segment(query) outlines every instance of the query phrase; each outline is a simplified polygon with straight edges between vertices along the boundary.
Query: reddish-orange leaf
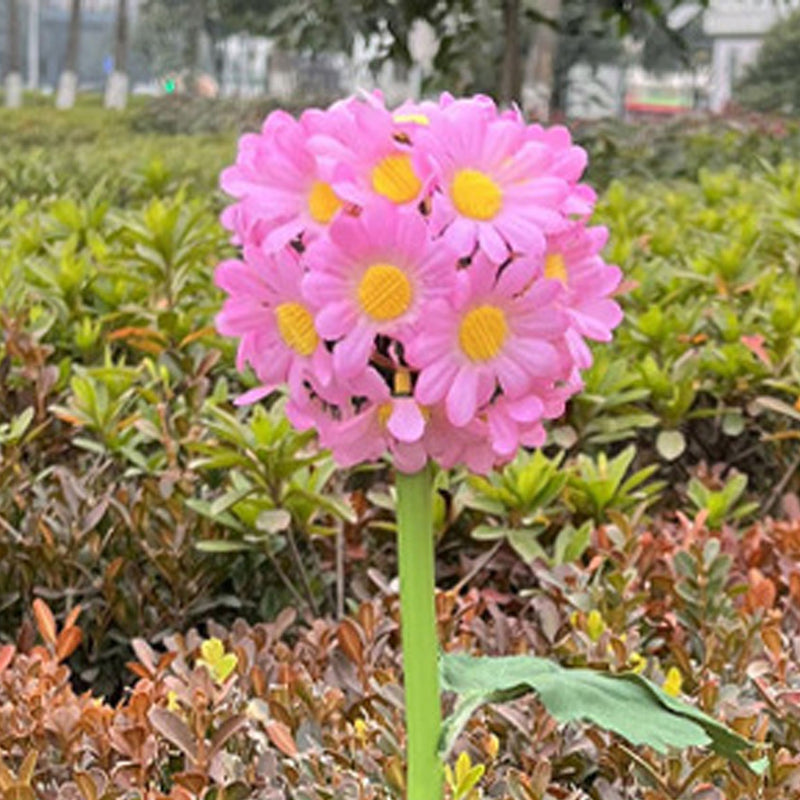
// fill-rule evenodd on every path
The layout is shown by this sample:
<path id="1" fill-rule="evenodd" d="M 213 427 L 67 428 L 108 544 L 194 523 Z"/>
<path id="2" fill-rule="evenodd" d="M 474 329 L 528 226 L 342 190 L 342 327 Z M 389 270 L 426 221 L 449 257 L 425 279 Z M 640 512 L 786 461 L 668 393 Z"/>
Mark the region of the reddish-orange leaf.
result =
<path id="1" fill-rule="evenodd" d="M 16 648 L 11 644 L 7 644 L 0 647 L 0 675 L 9 666 L 16 652 Z"/>
<path id="2" fill-rule="evenodd" d="M 164 334 L 157 330 L 145 327 L 127 326 L 110 332 L 106 337 L 110 340 L 124 339 L 132 337 L 156 339 L 166 343 L 166 338 Z"/>
<path id="3" fill-rule="evenodd" d="M 54 617 L 51 611 L 44 601 L 37 597 L 33 602 L 33 611 L 38 629 L 43 639 L 51 645 L 55 645 L 57 640 L 56 625 Z"/>
<path id="4" fill-rule="evenodd" d="M 35 749 L 28 752 L 19 769 L 19 783 L 25 786 L 29 786 L 33 778 L 38 757 L 38 753 Z"/>
<path id="5" fill-rule="evenodd" d="M 56 647 L 56 656 L 59 661 L 66 659 L 75 651 L 82 641 L 82 633 L 80 629 L 75 627 L 69 627 L 63 629 L 57 638 Z"/>
<path id="6" fill-rule="evenodd" d="M 262 697 L 266 694 L 267 682 L 263 671 L 259 666 L 254 666 L 250 672 L 250 679 L 253 686 L 253 691 L 256 697 Z"/>
<path id="7" fill-rule="evenodd" d="M 272 720 L 265 726 L 267 734 L 274 745 L 285 755 L 292 757 L 298 755 L 298 749 L 290 730 L 286 725 L 276 720 Z"/>
<path id="8" fill-rule="evenodd" d="M 339 625 L 338 630 L 338 639 L 341 648 L 350 661 L 360 667 L 363 666 L 363 645 L 359 631 L 353 622 L 345 618 Z"/>
<path id="9" fill-rule="evenodd" d="M 370 603 L 364 603 L 359 609 L 358 615 L 361 626 L 368 641 L 374 638 L 375 628 L 375 611 L 374 606 Z"/>
<path id="10" fill-rule="evenodd" d="M 154 355 L 159 355 L 165 350 L 164 346 L 150 339 L 134 338 L 128 340 L 128 344 L 131 346 Z"/>
<path id="11" fill-rule="evenodd" d="M 795 603 L 800 602 L 800 572 L 794 572 L 790 575 L 789 582 L 789 589 L 791 598 Z"/>
<path id="12" fill-rule="evenodd" d="M 82 608 L 79 604 L 71 610 L 66 619 L 64 623 L 64 628 L 69 628 L 74 627 L 81 612 Z"/>
<path id="13" fill-rule="evenodd" d="M 783 652 L 783 644 L 780 632 L 778 628 L 773 626 L 765 627 L 761 630 L 761 637 L 764 644 L 775 659 L 779 658 Z"/>
<path id="14" fill-rule="evenodd" d="M 207 784 L 207 777 L 203 774 L 199 772 L 184 772 L 173 775 L 174 782 L 191 793 L 192 797 L 199 797 L 203 792 Z"/>
<path id="15" fill-rule="evenodd" d="M 76 427 L 80 427 L 84 424 L 82 420 L 75 416 L 67 412 L 60 410 L 54 410 L 54 415 L 59 419 L 72 425 Z"/>
<path id="16" fill-rule="evenodd" d="M 748 610 L 752 612 L 758 609 L 768 610 L 774 607 L 776 596 L 776 588 L 772 580 L 766 577 L 757 568 L 751 568 L 748 573 L 748 579 L 750 586 L 746 595 L 745 604 Z"/>
<path id="17" fill-rule="evenodd" d="M 179 653 L 171 651 L 169 651 L 162 654 L 159 658 L 157 664 L 157 671 L 162 672 L 168 668 L 177 657 Z"/>
<path id="18" fill-rule="evenodd" d="M 134 673 L 139 677 L 146 680 L 151 679 L 152 675 L 148 671 L 146 668 L 137 662 L 126 662 L 126 666 L 130 671 Z"/>
<path id="19" fill-rule="evenodd" d="M 770 357 L 764 346 L 765 338 L 761 335 L 758 334 L 754 335 L 743 335 L 740 340 L 758 359 L 768 367 L 772 366 Z"/>
<path id="20" fill-rule="evenodd" d="M 217 330 L 212 326 L 206 326 L 185 336 L 179 343 L 179 347 L 181 348 L 199 339 L 215 334 Z"/>
<path id="21" fill-rule="evenodd" d="M 85 800 L 97 800 L 97 788 L 94 781 L 88 773 L 82 772 L 74 772 L 74 780 Z"/>

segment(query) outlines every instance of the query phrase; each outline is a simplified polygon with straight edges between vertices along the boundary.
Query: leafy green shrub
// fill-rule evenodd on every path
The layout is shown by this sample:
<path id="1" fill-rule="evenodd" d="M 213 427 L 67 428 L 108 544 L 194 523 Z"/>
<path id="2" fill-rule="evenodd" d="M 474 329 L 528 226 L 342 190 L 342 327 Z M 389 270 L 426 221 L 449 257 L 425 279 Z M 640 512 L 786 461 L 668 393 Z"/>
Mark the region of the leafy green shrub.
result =
<path id="1" fill-rule="evenodd" d="M 798 247 L 800 204 L 800 165 L 790 162 L 747 178 L 733 168 L 721 173 L 701 172 L 698 183 L 627 185 L 615 182 L 600 203 L 598 217 L 613 229 L 609 257 L 623 267 L 629 287 L 621 298 L 627 316 L 613 343 L 601 351 L 593 369 L 587 374 L 585 392 L 576 398 L 554 439 L 576 452 L 628 440 L 638 440 L 641 456 L 658 457 L 676 476 L 700 461 L 724 463 L 750 475 L 752 489 L 768 491 L 770 476 L 787 472 L 795 457 L 794 404 L 800 396 L 800 303 Z"/>
<path id="2" fill-rule="evenodd" d="M 37 594 L 61 612 L 80 602 L 86 610 L 84 641 L 71 661 L 78 679 L 108 694 L 119 690 L 120 665 L 133 635 L 160 642 L 210 616 L 227 625 L 236 617 L 264 619 L 290 600 L 305 613 L 327 614 L 370 585 L 376 569 L 393 574 L 393 500 L 383 467 L 339 473 L 307 436 L 290 431 L 276 396 L 259 408 L 235 409 L 230 400 L 252 386 L 234 372 L 232 346 L 215 335 L 212 320 L 221 300 L 210 278 L 215 264 L 230 252 L 218 221 L 217 172 L 235 146 L 233 136 L 121 135 L 128 117 L 116 117 L 104 132 L 100 110 L 84 109 L 87 120 L 60 116 L 51 133 L 28 131 L 26 117 L 0 116 L 10 135 L 0 168 L 0 247 L 0 635 L 9 637 Z M 612 345 L 599 347 L 584 390 L 555 425 L 545 453 L 522 454 L 514 464 L 484 480 L 441 472 L 437 477 L 436 508 L 442 578 L 455 586 L 492 541 L 492 570 L 498 582 L 512 585 L 517 571 L 537 559 L 563 569 L 588 558 L 593 540 L 610 526 L 635 528 L 644 515 L 682 507 L 704 513 L 716 531 L 746 524 L 755 492 L 765 510 L 796 486 L 798 373 L 800 165 L 789 160 L 779 166 L 697 173 L 697 180 L 666 183 L 618 180 L 606 192 L 597 218 L 613 228 L 608 258 L 622 264 L 629 284 L 621 299 L 628 317 Z M 60 125 L 81 127 L 70 148 L 53 148 Z M 738 491 L 732 467 L 748 479 L 746 491 Z"/>
<path id="3" fill-rule="evenodd" d="M 776 166 L 783 161 L 800 158 L 800 123 L 797 119 L 753 114 L 732 114 L 727 116 L 681 115 L 667 121 L 627 123 L 616 120 L 580 123 L 574 126 L 575 139 L 590 153 L 588 176 L 592 185 L 605 189 L 615 180 L 643 179 L 648 180 L 684 179 L 695 182 L 702 171 L 717 172 L 734 166 L 746 173 L 759 172 L 765 163 Z"/>

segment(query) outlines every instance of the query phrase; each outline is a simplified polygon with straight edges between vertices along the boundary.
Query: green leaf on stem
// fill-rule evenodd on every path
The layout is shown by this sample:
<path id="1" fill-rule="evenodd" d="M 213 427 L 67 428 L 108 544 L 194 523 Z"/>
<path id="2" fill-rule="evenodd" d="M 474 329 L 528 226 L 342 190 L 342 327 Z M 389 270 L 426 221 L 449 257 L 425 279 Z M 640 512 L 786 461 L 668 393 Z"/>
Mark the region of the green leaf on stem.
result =
<path id="1" fill-rule="evenodd" d="M 664 754 L 671 748 L 710 746 L 715 752 L 756 772 L 762 769 L 761 762 L 747 762 L 740 752 L 754 747 L 752 743 L 692 706 L 670 696 L 658 687 L 635 673 L 611 674 L 588 669 L 565 668 L 549 660 L 530 656 L 476 657 L 465 654 L 444 654 L 440 664 L 442 688 L 460 695 L 452 716 L 445 721 L 441 745 L 442 753 L 447 754 L 472 713 L 486 703 L 510 701 L 534 691 L 549 713 L 562 723 L 584 720 L 614 732 L 635 745 L 646 745 Z"/>

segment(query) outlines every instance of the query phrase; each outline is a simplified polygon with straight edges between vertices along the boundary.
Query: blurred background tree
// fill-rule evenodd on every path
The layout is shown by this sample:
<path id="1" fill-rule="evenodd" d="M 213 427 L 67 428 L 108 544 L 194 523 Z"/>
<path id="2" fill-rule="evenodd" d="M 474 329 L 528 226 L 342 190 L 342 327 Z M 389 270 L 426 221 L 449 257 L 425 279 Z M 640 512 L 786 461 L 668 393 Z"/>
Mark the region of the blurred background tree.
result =
<path id="1" fill-rule="evenodd" d="M 653 39 L 653 52 L 670 55 L 673 60 L 685 58 L 686 47 L 682 33 L 669 27 L 670 16 L 678 7 L 692 6 L 700 10 L 708 5 L 709 0 L 691 3 L 680 0 L 645 0 L 635 3 L 624 0 L 449 0 L 440 2 L 363 0 L 345 4 L 341 2 L 320 3 L 308 0 L 279 5 L 260 15 L 257 8 L 264 5 L 243 0 L 226 0 L 220 6 L 238 8 L 239 18 L 251 25 L 257 17 L 268 33 L 280 37 L 288 48 L 297 50 L 353 52 L 357 37 L 374 44 L 373 67 L 378 70 L 387 60 L 406 68 L 413 64 L 408 39 L 415 23 L 420 20 L 431 26 L 439 43 L 426 84 L 427 89 L 447 88 L 456 93 L 482 91 L 493 95 L 502 102 L 521 101 L 524 70 L 534 68 L 538 48 L 550 51 L 537 56 L 551 67 L 542 71 L 550 86 L 552 106 L 559 107 L 569 69 L 580 59 L 595 65 L 619 57 L 624 36 Z"/>
<path id="2" fill-rule="evenodd" d="M 336 54 L 357 55 L 375 75 L 389 63 L 402 74 L 415 66 L 413 36 L 420 23 L 429 28 L 435 51 L 421 87 L 426 91 L 449 90 L 457 94 L 485 92 L 504 102 L 523 102 L 545 113 L 562 108 L 570 70 L 579 61 L 593 67 L 625 58 L 623 42 L 634 39 L 643 44 L 645 61 L 659 69 L 686 66 L 691 44 L 701 35 L 700 12 L 710 0 L 689 3 L 682 0 L 524 0 L 401 0 L 392 3 L 387 0 L 328 0 L 299 0 L 289 3 L 236 0 L 147 0 L 143 7 L 138 34 L 139 46 L 157 74 L 184 69 L 193 72 L 201 65 L 213 72 L 214 43 L 232 32 L 270 36 L 284 51 L 315 56 Z M 679 8 L 692 24 L 675 26 L 672 22 Z M 534 86 L 537 98 L 523 97 L 522 85 Z M 208 53 L 203 53 L 203 41 L 208 42 Z"/>
<path id="3" fill-rule="evenodd" d="M 126 106 L 129 80 L 127 69 L 129 44 L 128 4 L 127 0 L 117 0 L 114 37 L 113 70 L 109 76 L 106 86 L 104 103 L 107 108 L 122 109 Z"/>
<path id="4" fill-rule="evenodd" d="M 800 109 L 800 9 L 775 26 L 767 33 L 755 64 L 750 67 L 738 88 L 736 98 L 743 106 L 761 111 L 778 111 L 786 113 L 797 113 Z"/>
<path id="5" fill-rule="evenodd" d="M 55 106 L 60 109 L 68 109 L 74 106 L 76 98 L 79 78 L 78 70 L 80 47 L 81 19 L 81 0 L 71 0 L 67 46 L 66 52 L 61 73 L 59 77 Z"/>
<path id="6" fill-rule="evenodd" d="M 8 0 L 7 11 L 7 25 L 9 44 L 6 55 L 4 89 L 5 87 L 5 105 L 9 108 L 20 107 L 22 96 L 22 79 L 21 75 L 22 65 L 20 42 L 20 17 L 18 0 Z"/>

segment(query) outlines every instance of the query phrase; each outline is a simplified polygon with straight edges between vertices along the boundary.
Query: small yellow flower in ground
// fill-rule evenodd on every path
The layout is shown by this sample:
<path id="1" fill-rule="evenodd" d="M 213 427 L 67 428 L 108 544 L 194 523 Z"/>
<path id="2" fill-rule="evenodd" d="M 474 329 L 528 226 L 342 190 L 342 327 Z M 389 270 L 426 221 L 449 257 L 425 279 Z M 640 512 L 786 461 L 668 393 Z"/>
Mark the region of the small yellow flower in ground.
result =
<path id="1" fill-rule="evenodd" d="M 601 614 L 597 609 L 593 609 L 588 615 L 586 624 L 587 632 L 593 642 L 597 642 L 605 631 L 607 626 Z"/>
<path id="2" fill-rule="evenodd" d="M 202 658 L 198 659 L 197 663 L 206 667 L 217 682 L 222 683 L 227 679 L 236 667 L 238 663 L 237 656 L 233 653 L 226 653 L 223 643 L 218 638 L 214 637 L 205 641 L 201 645 L 201 652 Z"/>
<path id="3" fill-rule="evenodd" d="M 357 718 L 354 723 L 355 734 L 361 746 L 365 746 L 368 740 L 368 730 L 366 722 L 361 718 Z"/>
<path id="4" fill-rule="evenodd" d="M 682 683 L 683 679 L 680 670 L 674 666 L 668 670 L 666 678 L 662 686 L 663 690 L 669 695 L 673 697 L 678 697 L 681 693 Z"/>
<path id="5" fill-rule="evenodd" d="M 180 707 L 178 700 L 178 694 L 173 690 L 169 690 L 167 693 L 167 709 L 173 712 L 178 711 Z"/>
<path id="6" fill-rule="evenodd" d="M 636 674 L 641 674 L 645 669 L 647 665 L 647 659 L 637 651 L 635 651 L 630 654 L 628 661 L 630 670 Z"/>

